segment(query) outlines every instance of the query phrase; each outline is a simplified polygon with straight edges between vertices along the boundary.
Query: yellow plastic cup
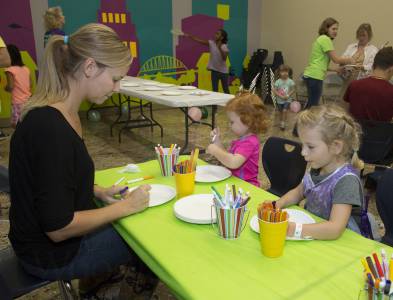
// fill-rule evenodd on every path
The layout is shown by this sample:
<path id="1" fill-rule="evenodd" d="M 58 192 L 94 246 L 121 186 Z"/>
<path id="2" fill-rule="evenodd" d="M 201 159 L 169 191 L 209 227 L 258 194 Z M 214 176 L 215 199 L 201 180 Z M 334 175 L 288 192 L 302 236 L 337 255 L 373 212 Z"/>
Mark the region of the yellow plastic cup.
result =
<path id="1" fill-rule="evenodd" d="M 194 172 L 186 173 L 185 174 L 179 173 L 174 172 L 175 180 L 176 183 L 177 197 L 179 199 L 186 196 L 193 194 L 195 186 L 195 170 Z"/>
<path id="2" fill-rule="evenodd" d="M 267 222 L 260 219 L 259 218 L 260 238 L 261 251 L 264 256 L 272 258 L 280 257 L 283 253 L 284 245 L 285 245 L 287 229 L 288 225 L 288 220 L 281 222 L 273 223 L 275 222 Z"/>

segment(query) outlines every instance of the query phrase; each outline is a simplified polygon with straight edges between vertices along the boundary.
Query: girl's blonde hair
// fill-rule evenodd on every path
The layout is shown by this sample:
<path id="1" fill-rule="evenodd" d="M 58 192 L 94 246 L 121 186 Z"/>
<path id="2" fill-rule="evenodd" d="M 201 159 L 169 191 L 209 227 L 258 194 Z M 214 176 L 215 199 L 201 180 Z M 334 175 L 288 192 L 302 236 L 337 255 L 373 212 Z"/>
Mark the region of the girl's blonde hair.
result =
<path id="1" fill-rule="evenodd" d="M 249 128 L 250 132 L 255 133 L 262 133 L 266 131 L 268 124 L 267 112 L 266 108 L 263 103 L 262 99 L 256 95 L 248 92 L 242 92 L 238 94 L 226 104 L 225 110 L 235 112 L 240 118 L 241 122 Z"/>
<path id="2" fill-rule="evenodd" d="M 62 26 L 62 21 L 63 13 L 61 7 L 57 6 L 56 7 L 52 7 L 47 9 L 44 15 L 44 21 L 45 27 L 47 31 L 54 29 L 61 28 Z"/>
<path id="3" fill-rule="evenodd" d="M 104 25 L 95 23 L 91 23 L 82 27 L 70 36 L 65 36 L 55 35 L 51 37 L 45 49 L 44 57 L 42 63 L 35 93 L 25 105 L 22 112 L 21 119 L 33 108 L 44 106 L 65 100 L 68 96 L 70 92 L 69 79 L 78 79 L 78 72 L 86 59 L 90 58 L 94 59 L 98 67 L 104 70 L 105 67 L 114 68 L 123 67 L 131 65 L 132 59 L 129 49 L 123 43 L 115 32 L 110 28 Z"/>
<path id="4" fill-rule="evenodd" d="M 332 144 L 334 140 L 339 140 L 343 142 L 343 149 L 342 154 L 347 160 L 351 160 L 353 166 L 358 169 L 363 169 L 364 165 L 363 161 L 359 159 L 357 153 L 359 149 L 360 145 L 361 127 L 344 109 L 336 105 L 329 104 L 329 105 L 312 106 L 310 109 L 302 111 L 298 116 L 297 121 L 298 128 L 318 128 L 322 136 L 322 140 L 328 145 Z"/>

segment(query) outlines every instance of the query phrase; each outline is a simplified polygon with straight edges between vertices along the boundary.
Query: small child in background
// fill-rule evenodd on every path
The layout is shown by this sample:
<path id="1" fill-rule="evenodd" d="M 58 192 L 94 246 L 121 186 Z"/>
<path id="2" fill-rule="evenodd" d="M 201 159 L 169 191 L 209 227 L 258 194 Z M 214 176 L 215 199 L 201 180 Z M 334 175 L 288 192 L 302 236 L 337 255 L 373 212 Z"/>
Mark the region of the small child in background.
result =
<path id="1" fill-rule="evenodd" d="M 24 65 L 19 49 L 14 45 L 10 44 L 6 46 L 11 59 L 11 66 L 5 69 L 6 73 L 7 83 L 5 90 L 11 93 L 12 99 L 12 108 L 11 125 L 14 129 L 19 120 L 22 108 L 31 95 L 31 89 L 30 70 Z"/>
<path id="2" fill-rule="evenodd" d="M 225 166 L 231 170 L 233 175 L 242 179 L 256 186 L 260 186 L 258 179 L 259 163 L 260 141 L 257 134 L 264 132 L 267 127 L 267 118 L 266 109 L 261 99 L 257 95 L 243 92 L 238 95 L 227 103 L 225 107 L 232 131 L 238 138 L 232 142 L 228 152 L 224 147 L 221 141 L 219 128 L 214 129 L 211 133 L 212 138 L 212 142 L 207 148 L 207 152 L 215 157 Z"/>
<path id="3" fill-rule="evenodd" d="M 295 92 L 295 82 L 291 79 L 292 75 L 292 71 L 290 67 L 283 64 L 278 67 L 276 71 L 276 78 L 278 78 L 274 83 L 273 92 L 276 96 L 278 108 L 280 113 L 280 129 L 283 130 L 285 129 L 287 117 L 287 112 L 289 108 L 290 104 L 293 100 L 292 96 Z"/>
<path id="4" fill-rule="evenodd" d="M 304 237 L 311 237 L 315 239 L 337 239 L 342 234 L 346 227 L 360 233 L 359 227 L 353 216 L 357 215 L 353 207 L 362 207 L 364 196 L 358 170 L 363 168 L 363 163 L 357 156 L 360 144 L 360 126 L 341 107 L 334 105 L 320 105 L 301 112 L 298 116 L 297 122 L 299 137 L 302 143 L 302 153 L 310 168 L 299 185 L 281 197 L 276 203 L 277 208 L 282 208 L 299 203 L 305 196 L 306 200 L 305 209 L 327 221 L 314 224 L 297 224 L 290 222 L 288 228 L 287 235 L 299 238 Z"/>
<path id="5" fill-rule="evenodd" d="M 44 47 L 45 47 L 49 39 L 52 35 L 60 35 L 64 36 L 66 34 L 65 33 L 62 29 L 65 23 L 65 18 L 62 11 L 61 7 L 57 6 L 55 7 L 51 7 L 47 9 L 44 15 L 44 22 L 46 30 L 44 37 Z"/>

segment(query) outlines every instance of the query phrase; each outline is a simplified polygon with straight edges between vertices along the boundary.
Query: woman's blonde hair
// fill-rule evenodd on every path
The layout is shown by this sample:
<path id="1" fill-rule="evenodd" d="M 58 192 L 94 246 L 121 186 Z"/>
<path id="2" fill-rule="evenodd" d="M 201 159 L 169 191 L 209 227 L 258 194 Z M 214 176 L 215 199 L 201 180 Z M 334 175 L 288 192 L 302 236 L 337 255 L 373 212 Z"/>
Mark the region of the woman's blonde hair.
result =
<path id="1" fill-rule="evenodd" d="M 34 93 L 23 109 L 21 117 L 22 119 L 31 109 L 44 106 L 65 100 L 68 96 L 70 92 L 69 79 L 78 79 L 78 72 L 85 60 L 88 58 L 94 59 L 98 67 L 104 69 L 105 67 L 114 68 L 123 67 L 131 65 L 132 59 L 129 49 L 123 43 L 115 32 L 110 28 L 104 25 L 95 23 L 91 23 L 82 27 L 73 34 L 65 37 L 58 35 L 53 35 L 46 46 L 35 93 Z"/>
<path id="2" fill-rule="evenodd" d="M 268 124 L 267 110 L 261 98 L 254 94 L 247 92 L 242 92 L 238 94 L 226 104 L 225 110 L 235 112 L 240 118 L 241 122 L 249 128 L 250 132 L 255 133 L 262 133 L 266 131 Z"/>
<path id="3" fill-rule="evenodd" d="M 302 111 L 298 116 L 297 121 L 298 128 L 318 128 L 319 132 L 321 133 L 322 139 L 327 145 L 331 145 L 335 140 L 339 140 L 343 142 L 343 149 L 342 154 L 345 159 L 350 160 L 353 166 L 359 169 L 363 169 L 364 165 L 363 161 L 360 160 L 357 154 L 360 146 L 361 127 L 344 109 L 336 105 L 328 104 L 330 105 L 324 105 L 314 106 L 307 110 Z"/>
<path id="4" fill-rule="evenodd" d="M 373 36 L 372 28 L 370 24 L 368 23 L 362 23 L 358 28 L 356 32 L 356 37 L 357 39 L 362 32 L 366 32 L 368 36 L 368 39 L 370 42 Z"/>
<path id="5" fill-rule="evenodd" d="M 54 29 L 61 28 L 63 24 L 62 23 L 63 13 L 61 7 L 57 6 L 56 7 L 52 7 L 47 9 L 44 15 L 44 21 L 45 27 L 47 31 Z"/>

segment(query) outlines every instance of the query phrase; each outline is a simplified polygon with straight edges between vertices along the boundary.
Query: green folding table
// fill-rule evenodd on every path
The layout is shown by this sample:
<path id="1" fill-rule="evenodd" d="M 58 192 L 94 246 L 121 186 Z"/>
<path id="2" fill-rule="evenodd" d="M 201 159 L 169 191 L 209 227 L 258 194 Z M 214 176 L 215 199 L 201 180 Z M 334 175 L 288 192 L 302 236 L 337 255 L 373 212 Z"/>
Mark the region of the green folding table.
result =
<path id="1" fill-rule="evenodd" d="M 343 299 L 358 299 L 359 291 L 365 287 L 360 259 L 384 247 L 390 257 L 393 249 L 374 241 L 367 239 L 347 229 L 340 238 L 334 241 L 286 241 L 283 257 L 273 259 L 265 257 L 260 253 L 259 235 L 250 229 L 249 222 L 252 216 L 256 214 L 256 206 L 263 201 L 277 197 L 235 177 L 231 177 L 223 181 L 214 183 L 217 189 L 224 190 L 225 184 L 234 184 L 246 191 L 250 191 L 251 199 L 249 203 L 250 215 L 247 225 L 239 238 L 235 240 L 225 240 L 219 237 L 210 225 L 200 225 L 187 223 L 176 218 L 172 210 L 177 198 L 160 206 L 149 208 L 141 213 L 124 218 L 114 223 L 115 228 L 138 255 L 172 291 L 180 299 Z M 122 176 L 131 179 L 151 174 L 155 178 L 130 185 L 135 186 L 142 183 L 156 183 L 169 185 L 175 187 L 174 177 L 162 177 L 156 160 L 139 164 L 142 173 L 134 173 L 118 174 L 120 167 L 96 172 L 96 183 L 105 186 L 110 186 Z M 210 193 L 210 183 L 196 183 L 194 194 Z M 199 164 L 205 163 L 199 160 Z"/>

